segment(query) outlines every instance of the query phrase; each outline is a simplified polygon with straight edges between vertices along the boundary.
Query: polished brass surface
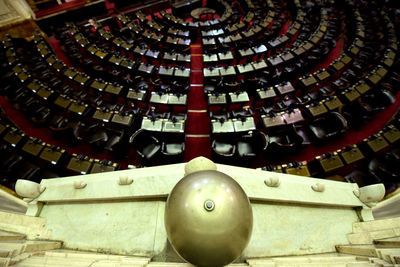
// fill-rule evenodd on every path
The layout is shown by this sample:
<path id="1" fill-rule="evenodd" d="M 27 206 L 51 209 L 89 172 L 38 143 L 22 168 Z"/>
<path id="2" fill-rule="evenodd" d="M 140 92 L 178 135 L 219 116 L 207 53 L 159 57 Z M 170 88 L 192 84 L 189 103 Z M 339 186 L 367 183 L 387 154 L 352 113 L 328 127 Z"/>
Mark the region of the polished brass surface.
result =
<path id="1" fill-rule="evenodd" d="M 229 176 L 217 171 L 210 170 L 191 173 L 178 182 L 169 195 L 166 206 L 165 217 L 165 224 L 169 240 L 178 254 L 187 261 L 198 266 L 224 266 L 238 258 L 249 242 L 252 230 L 253 218 L 251 206 L 248 197 L 238 183 Z"/>

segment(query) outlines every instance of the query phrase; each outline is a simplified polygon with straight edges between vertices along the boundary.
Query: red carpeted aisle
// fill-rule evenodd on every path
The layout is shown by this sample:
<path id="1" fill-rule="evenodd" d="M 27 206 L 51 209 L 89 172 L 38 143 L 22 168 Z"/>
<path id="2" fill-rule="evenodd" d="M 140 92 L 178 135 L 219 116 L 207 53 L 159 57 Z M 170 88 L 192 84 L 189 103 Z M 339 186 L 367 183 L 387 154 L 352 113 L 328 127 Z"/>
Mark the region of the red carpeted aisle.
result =
<path id="1" fill-rule="evenodd" d="M 198 156 L 202 156 L 211 158 L 210 129 L 210 121 L 207 110 L 207 104 L 204 93 L 203 86 L 203 59 L 201 41 L 199 37 L 196 42 L 191 45 L 191 65 L 190 88 L 188 96 L 188 113 L 186 123 L 186 133 L 185 156 L 185 161 L 188 161 Z"/>

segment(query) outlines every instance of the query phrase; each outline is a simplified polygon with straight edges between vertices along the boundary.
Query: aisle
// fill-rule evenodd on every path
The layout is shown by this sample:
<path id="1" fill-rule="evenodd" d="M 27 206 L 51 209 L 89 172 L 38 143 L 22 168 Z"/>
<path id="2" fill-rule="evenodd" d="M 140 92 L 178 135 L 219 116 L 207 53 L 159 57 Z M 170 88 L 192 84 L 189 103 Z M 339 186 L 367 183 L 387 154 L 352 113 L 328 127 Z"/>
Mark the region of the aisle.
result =
<path id="1" fill-rule="evenodd" d="M 204 93 L 203 86 L 203 60 L 201 40 L 199 37 L 196 42 L 191 45 L 191 65 L 190 88 L 188 96 L 188 111 L 186 125 L 185 161 L 188 161 L 198 156 L 202 156 L 211 158 L 210 129 L 210 121 L 207 110 L 207 104 Z"/>

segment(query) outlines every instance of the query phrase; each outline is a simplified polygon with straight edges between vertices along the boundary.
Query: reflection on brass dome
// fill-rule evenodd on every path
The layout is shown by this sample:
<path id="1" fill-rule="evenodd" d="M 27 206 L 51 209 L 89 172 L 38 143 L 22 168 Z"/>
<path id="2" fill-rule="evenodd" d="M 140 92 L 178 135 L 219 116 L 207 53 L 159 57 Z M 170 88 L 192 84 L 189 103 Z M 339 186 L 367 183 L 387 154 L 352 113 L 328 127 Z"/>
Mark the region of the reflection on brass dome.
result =
<path id="1" fill-rule="evenodd" d="M 226 174 L 216 171 L 209 170 L 192 173 L 183 178 L 172 190 L 167 200 L 165 216 L 165 224 L 168 237 L 173 247 L 182 258 L 197 266 L 222 266 L 230 263 L 240 256 L 247 245 L 251 236 L 253 221 L 252 211 L 248 197 L 238 183 Z"/>

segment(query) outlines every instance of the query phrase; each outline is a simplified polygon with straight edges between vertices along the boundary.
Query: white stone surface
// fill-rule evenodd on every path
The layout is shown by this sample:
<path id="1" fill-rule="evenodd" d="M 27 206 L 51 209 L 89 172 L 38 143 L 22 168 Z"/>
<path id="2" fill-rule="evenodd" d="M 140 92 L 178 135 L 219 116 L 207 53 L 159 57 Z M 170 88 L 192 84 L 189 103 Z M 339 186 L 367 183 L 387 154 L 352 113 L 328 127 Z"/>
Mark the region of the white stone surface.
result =
<path id="1" fill-rule="evenodd" d="M 164 209 L 163 202 L 155 200 L 151 201 L 84 203 L 72 203 L 52 204 L 44 205 L 40 216 L 46 218 L 46 228 L 52 230 L 52 234 L 51 238 L 55 240 L 62 240 L 65 248 L 119 254 L 145 256 L 152 256 L 153 253 L 160 253 L 164 248 L 161 243 L 166 244 L 166 232 L 159 228 L 163 227 L 163 219 L 158 216 L 163 214 L 160 210 Z"/>
<path id="2" fill-rule="evenodd" d="M 79 177 L 80 181 L 84 182 L 88 185 L 80 190 L 73 188 L 76 177 L 59 178 L 42 180 L 41 185 L 46 187 L 46 190 L 38 197 L 37 201 L 50 202 L 77 201 L 87 200 L 126 199 L 138 199 L 155 197 L 160 198 L 167 197 L 169 193 L 178 181 L 183 178 L 185 172 L 184 168 L 186 164 L 175 164 L 156 167 L 118 171 L 110 173 L 91 174 Z M 353 191 L 358 188 L 357 184 L 353 184 L 327 180 L 284 174 L 263 171 L 217 164 L 218 170 L 229 175 L 239 183 L 251 200 L 309 204 L 352 207 L 361 207 L 365 205 L 354 195 Z M 269 187 L 265 184 L 265 180 L 270 178 L 278 177 L 280 182 L 280 187 Z M 133 184 L 123 186 L 119 185 L 119 181 L 120 177 L 126 177 L 134 179 Z M 323 192 L 316 192 L 311 187 L 318 183 L 325 188 Z"/>
<path id="3" fill-rule="evenodd" d="M 47 188 L 36 200 L 45 204 L 41 210 L 35 209 L 36 214 L 46 219 L 46 228 L 52 231 L 52 239 L 64 241 L 65 248 L 127 255 L 152 256 L 162 259 L 167 250 L 167 238 L 164 223 L 165 202 L 169 193 L 178 181 L 183 178 L 185 171 L 185 164 L 170 165 L 79 176 L 79 181 L 86 183 L 86 187 L 79 189 L 74 188 L 75 177 L 60 178 L 45 180 L 40 184 Z M 358 190 L 357 184 L 352 184 L 263 171 L 217 164 L 217 170 L 229 175 L 241 185 L 252 203 L 254 220 L 253 232 L 249 245 L 244 253 L 244 257 L 258 257 L 288 255 L 300 255 L 335 251 L 335 245 L 348 244 L 347 235 L 352 232 L 352 223 L 360 220 L 358 211 L 366 207 L 352 191 Z M 279 187 L 269 187 L 264 182 L 269 179 L 279 180 Z M 121 179 L 134 181 L 130 184 L 120 183 Z M 315 191 L 312 187 L 317 184 L 324 189 Z"/>
<path id="4" fill-rule="evenodd" d="M 335 245 L 348 243 L 346 235 L 352 232 L 352 223 L 359 220 L 353 209 L 307 206 L 303 205 L 295 206 L 283 204 L 271 203 L 252 203 L 254 221 L 252 237 L 248 246 L 244 252 L 244 256 L 253 258 L 256 257 L 290 255 L 300 255 L 329 252 L 335 252 Z"/>

